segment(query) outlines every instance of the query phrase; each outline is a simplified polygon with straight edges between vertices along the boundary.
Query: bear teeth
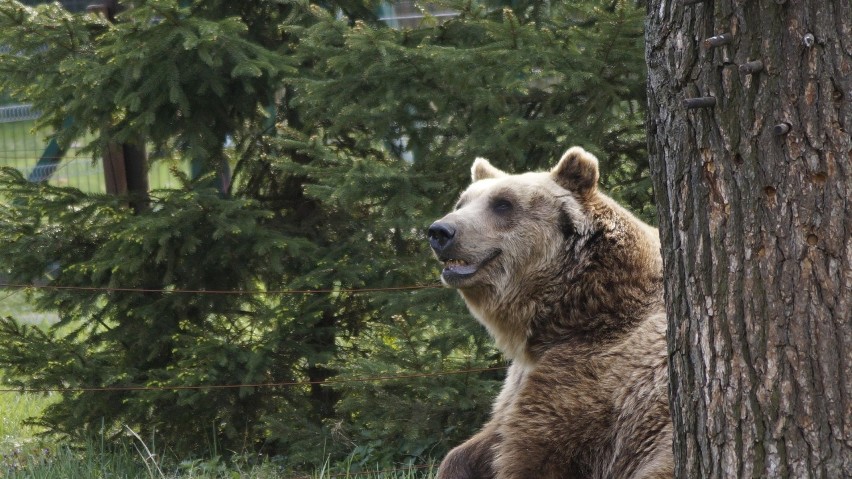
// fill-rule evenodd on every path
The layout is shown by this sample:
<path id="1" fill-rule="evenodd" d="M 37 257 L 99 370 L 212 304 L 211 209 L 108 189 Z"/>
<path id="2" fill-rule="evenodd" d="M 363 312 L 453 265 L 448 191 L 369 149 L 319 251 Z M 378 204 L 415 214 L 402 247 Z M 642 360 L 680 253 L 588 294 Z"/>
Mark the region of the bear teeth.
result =
<path id="1" fill-rule="evenodd" d="M 469 264 L 465 261 L 456 259 L 451 259 L 444 262 L 445 267 L 450 268 L 462 266 L 466 266 Z"/>

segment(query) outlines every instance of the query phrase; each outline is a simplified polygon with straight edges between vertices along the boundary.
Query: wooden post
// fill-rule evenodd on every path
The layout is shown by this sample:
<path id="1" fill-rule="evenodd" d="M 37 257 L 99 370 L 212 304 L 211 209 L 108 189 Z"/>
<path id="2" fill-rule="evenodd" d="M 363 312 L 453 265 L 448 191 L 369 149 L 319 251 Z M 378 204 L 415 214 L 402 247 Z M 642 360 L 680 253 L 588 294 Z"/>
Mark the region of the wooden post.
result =
<path id="1" fill-rule="evenodd" d="M 147 171 L 146 149 L 144 144 L 138 144 L 124 143 L 126 144 L 110 143 L 105 150 L 103 156 L 103 167 L 107 194 L 128 196 L 130 205 L 137 213 L 148 208 L 149 201 L 148 197 L 149 185 Z"/>
<path id="2" fill-rule="evenodd" d="M 103 156 L 103 167 L 105 180 L 106 192 L 112 195 L 126 195 L 128 191 L 127 182 L 127 176 L 123 149 L 120 144 L 114 143 L 109 143 L 105 149 Z"/>
<path id="3" fill-rule="evenodd" d="M 149 187 L 146 149 L 144 143 L 144 139 L 140 138 L 136 143 L 109 143 L 105 149 L 103 156 L 103 166 L 107 193 L 115 195 L 125 195 L 129 197 L 129 203 L 136 213 L 147 209 L 149 204 L 148 192 Z M 107 0 L 100 4 L 89 5 L 86 11 L 99 13 L 103 15 L 111 22 L 115 22 L 115 16 L 119 9 L 118 0 Z"/>

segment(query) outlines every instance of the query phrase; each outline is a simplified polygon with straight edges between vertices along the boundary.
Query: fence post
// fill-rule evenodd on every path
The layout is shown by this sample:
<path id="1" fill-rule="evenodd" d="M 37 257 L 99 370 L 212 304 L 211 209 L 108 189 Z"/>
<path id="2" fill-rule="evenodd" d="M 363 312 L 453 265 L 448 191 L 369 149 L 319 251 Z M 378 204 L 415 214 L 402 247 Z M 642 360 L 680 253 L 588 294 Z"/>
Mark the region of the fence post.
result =
<path id="1" fill-rule="evenodd" d="M 107 194 L 118 195 L 126 195 L 130 196 L 129 202 L 136 214 L 148 208 L 149 202 L 148 194 L 149 186 L 147 171 L 147 158 L 145 145 L 141 141 L 137 144 L 127 143 L 121 144 L 112 142 L 107 145 L 103 153 L 103 167 Z"/>
<path id="2" fill-rule="evenodd" d="M 55 136 L 49 142 L 35 166 L 28 176 L 28 181 L 33 182 L 38 182 L 47 181 L 53 174 L 61 162 L 66 152 L 66 148 L 60 146 Z M 67 117 L 63 122 L 62 129 L 70 127 L 73 123 L 72 117 Z"/>
<path id="3" fill-rule="evenodd" d="M 145 149 L 144 139 L 140 138 L 134 143 L 109 143 L 106 147 L 103 154 L 103 165 L 106 190 L 108 194 L 119 195 L 126 195 L 130 197 L 129 203 L 137 214 L 149 207 L 148 193 L 149 189 L 146 147 Z M 117 0 L 106 0 L 101 4 L 89 5 L 86 11 L 101 13 L 111 22 L 115 23 L 115 16 L 119 8 Z"/>

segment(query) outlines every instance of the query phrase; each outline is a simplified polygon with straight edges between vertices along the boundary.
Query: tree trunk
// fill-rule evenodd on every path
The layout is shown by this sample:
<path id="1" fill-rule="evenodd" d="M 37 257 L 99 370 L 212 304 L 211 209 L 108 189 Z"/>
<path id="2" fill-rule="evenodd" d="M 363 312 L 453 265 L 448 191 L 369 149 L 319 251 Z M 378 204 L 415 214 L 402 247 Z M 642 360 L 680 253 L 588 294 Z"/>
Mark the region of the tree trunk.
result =
<path id="1" fill-rule="evenodd" d="M 677 476 L 694 478 L 743 477 L 852 478 L 852 236 L 852 1 L 806 1 L 650 0 L 646 28 L 646 54 L 649 67 L 649 153 L 659 212 L 668 308 L 672 414 L 675 430 L 674 448 Z"/>

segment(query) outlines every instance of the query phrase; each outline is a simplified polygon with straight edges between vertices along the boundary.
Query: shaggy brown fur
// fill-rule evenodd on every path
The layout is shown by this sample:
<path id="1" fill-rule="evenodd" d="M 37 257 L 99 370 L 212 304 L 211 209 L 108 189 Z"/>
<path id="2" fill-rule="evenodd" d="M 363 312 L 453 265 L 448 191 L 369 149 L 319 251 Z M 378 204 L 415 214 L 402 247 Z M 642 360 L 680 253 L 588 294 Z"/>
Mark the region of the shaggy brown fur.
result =
<path id="1" fill-rule="evenodd" d="M 577 147 L 569 149 L 551 172 L 508 175 L 479 158 L 472 167 L 473 183 L 462 195 L 455 211 L 433 224 L 428 234 L 437 257 L 446 264 L 441 279 L 449 286 L 457 288 L 474 316 L 491 332 L 497 344 L 512 363 L 489 422 L 479 433 L 449 453 L 440 466 L 439 479 L 497 478 L 502 479 L 562 478 L 641 479 L 673 477 L 671 422 L 669 416 L 662 275 L 658 233 L 597 190 L 598 170 L 596 158 Z"/>

